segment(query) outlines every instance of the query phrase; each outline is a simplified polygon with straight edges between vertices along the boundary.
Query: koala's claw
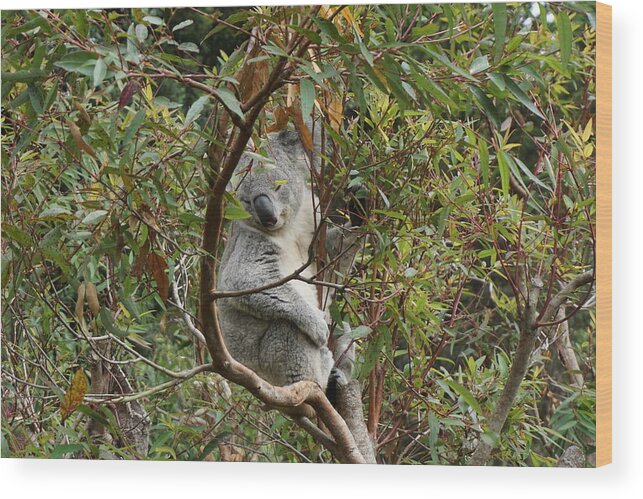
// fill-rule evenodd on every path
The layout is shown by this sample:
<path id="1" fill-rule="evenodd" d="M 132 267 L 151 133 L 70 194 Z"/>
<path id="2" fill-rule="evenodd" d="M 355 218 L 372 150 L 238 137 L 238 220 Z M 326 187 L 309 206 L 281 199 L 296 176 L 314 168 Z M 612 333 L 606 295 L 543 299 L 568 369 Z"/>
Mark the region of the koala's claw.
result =
<path id="1" fill-rule="evenodd" d="M 334 367 L 331 371 L 329 375 L 326 391 L 326 395 L 328 399 L 334 407 L 337 407 L 337 399 L 338 391 L 339 387 L 345 385 L 347 382 L 345 374 L 338 368 Z"/>

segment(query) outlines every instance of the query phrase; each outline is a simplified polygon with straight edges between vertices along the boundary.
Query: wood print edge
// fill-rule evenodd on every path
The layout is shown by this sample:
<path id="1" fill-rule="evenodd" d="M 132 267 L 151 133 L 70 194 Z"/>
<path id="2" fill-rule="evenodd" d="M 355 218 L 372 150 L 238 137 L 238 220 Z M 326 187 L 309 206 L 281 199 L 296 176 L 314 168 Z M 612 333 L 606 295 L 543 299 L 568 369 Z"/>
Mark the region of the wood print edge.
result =
<path id="1" fill-rule="evenodd" d="M 597 2 L 596 7 L 597 66 L 596 81 L 597 104 L 596 109 L 596 154 L 597 184 L 596 188 L 597 204 L 596 222 L 597 226 L 596 275 L 597 306 L 596 317 L 596 467 L 612 463 L 612 272 L 612 197 L 612 63 L 612 9 L 609 5 Z"/>

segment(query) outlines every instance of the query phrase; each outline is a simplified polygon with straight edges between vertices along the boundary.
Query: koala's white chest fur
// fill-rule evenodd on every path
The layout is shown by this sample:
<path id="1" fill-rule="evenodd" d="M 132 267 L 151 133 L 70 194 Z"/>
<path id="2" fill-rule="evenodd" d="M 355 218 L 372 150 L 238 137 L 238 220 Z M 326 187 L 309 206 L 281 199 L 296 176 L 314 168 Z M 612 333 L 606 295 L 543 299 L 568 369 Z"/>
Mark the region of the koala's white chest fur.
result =
<path id="1" fill-rule="evenodd" d="M 308 261 L 308 252 L 315 230 L 315 217 L 314 206 L 316 199 L 307 187 L 302 194 L 302 203 L 298 212 L 279 233 L 273 236 L 273 240 L 281 248 L 280 261 L 280 270 L 283 277 L 291 274 Z M 315 286 L 299 280 L 293 280 L 289 282 L 312 307 L 319 308 L 317 296 L 317 291 Z M 316 273 L 316 266 L 314 261 L 301 273 L 302 277 L 312 278 Z"/>

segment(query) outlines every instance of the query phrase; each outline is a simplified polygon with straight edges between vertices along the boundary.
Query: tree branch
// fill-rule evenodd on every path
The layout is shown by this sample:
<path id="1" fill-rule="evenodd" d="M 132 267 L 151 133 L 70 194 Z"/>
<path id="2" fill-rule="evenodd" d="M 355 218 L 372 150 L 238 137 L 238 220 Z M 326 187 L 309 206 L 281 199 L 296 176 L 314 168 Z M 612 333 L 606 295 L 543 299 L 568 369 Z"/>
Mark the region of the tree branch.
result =
<path id="1" fill-rule="evenodd" d="M 121 394 L 105 393 L 88 394 L 84 398 L 85 402 L 103 403 L 107 402 L 114 403 L 125 403 L 140 399 L 165 390 L 180 384 L 202 372 L 209 371 L 213 371 L 212 364 L 206 364 L 178 373 L 176 373 L 179 377 L 146 390 L 139 392 L 125 395 Z"/>
<path id="2" fill-rule="evenodd" d="M 536 327 L 544 327 L 556 325 L 569 319 L 587 300 L 591 291 L 591 287 L 586 298 L 582 300 L 574 312 L 558 321 L 551 321 L 557 314 L 559 309 L 565 302 L 570 294 L 580 287 L 594 281 L 595 273 L 595 269 L 580 274 L 574 278 L 557 293 L 552 299 L 542 315 L 546 322 L 538 322 Z"/>
<path id="3" fill-rule="evenodd" d="M 526 302 L 521 324 L 519 343 L 515 354 L 507 381 L 486 426 L 495 436 L 499 436 L 529 366 L 529 361 L 541 327 L 548 324 L 538 323 L 540 317 L 550 320 L 555 316 L 570 294 L 581 286 L 594 281 L 594 269 L 578 275 L 562 288 L 544 307 L 544 312 L 537 313 L 538 298 L 543 285 L 542 281 L 534 279 L 528 286 L 523 278 L 519 283 L 519 292 Z M 480 466 L 486 464 L 495 445 L 481 440 L 467 464 L 474 466 Z M 520 295 L 515 295 L 517 301 Z"/>

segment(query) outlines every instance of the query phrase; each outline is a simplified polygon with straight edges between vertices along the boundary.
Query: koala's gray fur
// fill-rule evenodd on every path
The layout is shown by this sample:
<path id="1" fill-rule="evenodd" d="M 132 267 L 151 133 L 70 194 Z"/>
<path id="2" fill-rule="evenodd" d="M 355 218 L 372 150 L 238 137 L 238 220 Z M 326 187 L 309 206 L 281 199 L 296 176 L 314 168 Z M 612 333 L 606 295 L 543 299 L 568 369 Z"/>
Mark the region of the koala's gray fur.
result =
<path id="1" fill-rule="evenodd" d="M 267 137 L 268 164 L 260 164 L 256 156 L 244 155 L 237 170 L 241 180 L 237 190 L 237 196 L 252 217 L 233 221 L 219 270 L 218 289 L 222 291 L 235 291 L 253 289 L 278 280 L 290 274 L 309 260 L 309 248 L 314 237 L 316 199 L 310 187 L 309 169 L 302 146 L 296 132 L 284 131 Z M 316 286 L 299 280 L 291 280 L 286 284 L 255 293 L 219 300 L 221 326 L 227 346 L 232 356 L 273 384 L 281 386 L 302 380 L 313 380 L 325 389 L 333 364 L 333 356 L 327 346 L 329 331 L 324 311 L 319 307 Z M 314 261 L 300 275 L 310 278 L 317 273 Z"/>

